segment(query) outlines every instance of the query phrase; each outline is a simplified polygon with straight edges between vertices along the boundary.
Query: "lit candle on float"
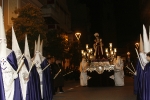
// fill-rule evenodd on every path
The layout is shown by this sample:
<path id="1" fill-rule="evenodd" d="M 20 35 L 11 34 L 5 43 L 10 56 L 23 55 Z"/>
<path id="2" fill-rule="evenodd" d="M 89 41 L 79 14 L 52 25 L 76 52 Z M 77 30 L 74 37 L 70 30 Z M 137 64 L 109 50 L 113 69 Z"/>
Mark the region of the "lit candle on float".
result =
<path id="1" fill-rule="evenodd" d="M 108 52 L 108 48 L 105 48 L 105 52 Z"/>
<path id="2" fill-rule="evenodd" d="M 88 44 L 86 44 L 86 49 L 88 49 Z"/>
<path id="3" fill-rule="evenodd" d="M 109 56 L 108 52 L 106 53 L 107 57 Z"/>
<path id="4" fill-rule="evenodd" d="M 109 43 L 109 46 L 112 47 L 112 43 Z"/>
<path id="5" fill-rule="evenodd" d="M 115 47 L 114 50 L 115 54 L 117 51 L 117 49 Z"/>
<path id="6" fill-rule="evenodd" d="M 113 51 L 111 51 L 111 55 L 113 55 Z"/>
<path id="7" fill-rule="evenodd" d="M 81 50 L 81 54 L 85 53 L 84 52 L 84 50 Z"/>
<path id="8" fill-rule="evenodd" d="M 93 50 L 91 47 L 90 49 L 91 53 Z"/>
<path id="9" fill-rule="evenodd" d="M 86 52 L 84 52 L 83 55 L 86 56 Z"/>
<path id="10" fill-rule="evenodd" d="M 89 53 L 87 53 L 87 57 L 89 57 Z"/>

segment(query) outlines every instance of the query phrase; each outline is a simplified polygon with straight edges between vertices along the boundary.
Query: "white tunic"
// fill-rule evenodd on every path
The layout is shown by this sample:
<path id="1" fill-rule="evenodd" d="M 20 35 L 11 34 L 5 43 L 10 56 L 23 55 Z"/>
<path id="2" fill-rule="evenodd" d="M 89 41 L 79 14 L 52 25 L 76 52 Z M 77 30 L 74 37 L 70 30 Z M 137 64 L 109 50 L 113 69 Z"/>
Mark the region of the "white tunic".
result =
<path id="1" fill-rule="evenodd" d="M 23 65 L 19 72 L 19 76 L 21 88 L 23 97 L 23 100 L 26 100 L 26 95 L 27 87 L 27 83 L 29 79 L 28 75 L 29 73 L 24 63 Z"/>
<path id="2" fill-rule="evenodd" d="M 42 79 L 43 75 L 43 73 L 40 63 L 41 65 L 42 59 L 41 61 L 40 53 L 38 52 L 36 52 L 34 60 L 38 74 L 39 74 L 40 80 L 41 94 L 42 100 L 43 98 L 43 85 L 42 81 L 43 77 Z"/>
<path id="3" fill-rule="evenodd" d="M 0 58 L 2 71 L 3 81 L 5 93 L 5 96 L 6 100 L 13 100 L 14 94 L 14 90 L 15 92 L 14 87 L 14 78 L 15 80 L 18 76 L 18 74 L 16 72 L 5 58 L 2 58 L 1 59 Z"/>
<path id="4" fill-rule="evenodd" d="M 87 86 L 87 74 L 86 70 L 87 64 L 86 62 L 81 62 L 80 65 L 80 73 L 81 71 L 80 76 L 80 85 L 83 86 Z"/>
<path id="5" fill-rule="evenodd" d="M 117 60 L 115 63 L 114 74 L 115 87 L 116 86 L 124 86 L 124 75 L 123 66 L 123 62 L 120 58 L 120 61 Z"/>

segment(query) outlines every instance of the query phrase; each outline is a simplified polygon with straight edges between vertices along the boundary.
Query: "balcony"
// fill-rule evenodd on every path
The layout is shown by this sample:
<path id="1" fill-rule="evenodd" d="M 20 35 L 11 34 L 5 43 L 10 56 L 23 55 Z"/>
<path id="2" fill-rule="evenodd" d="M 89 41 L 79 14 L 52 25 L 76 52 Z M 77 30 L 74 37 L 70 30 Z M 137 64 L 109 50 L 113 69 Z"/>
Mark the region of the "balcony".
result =
<path id="1" fill-rule="evenodd" d="M 57 13 L 53 7 L 48 7 L 50 8 L 42 8 L 42 11 L 43 17 L 47 17 L 45 18 L 50 17 L 53 19 L 57 22 L 59 23 L 60 22 L 58 18 L 58 14 Z"/>

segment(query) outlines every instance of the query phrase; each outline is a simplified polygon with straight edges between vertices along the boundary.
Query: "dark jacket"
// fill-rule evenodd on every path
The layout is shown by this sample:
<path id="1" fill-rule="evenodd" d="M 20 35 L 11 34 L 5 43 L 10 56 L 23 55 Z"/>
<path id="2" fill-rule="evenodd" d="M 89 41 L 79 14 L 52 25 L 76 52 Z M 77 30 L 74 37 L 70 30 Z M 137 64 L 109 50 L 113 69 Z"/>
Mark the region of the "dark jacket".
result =
<path id="1" fill-rule="evenodd" d="M 53 72 L 52 72 L 54 76 L 55 78 L 55 76 L 60 70 L 61 68 L 61 71 L 54 80 L 54 87 L 64 86 L 64 79 L 63 74 L 64 76 L 64 70 L 61 64 L 59 64 L 53 63 Z"/>

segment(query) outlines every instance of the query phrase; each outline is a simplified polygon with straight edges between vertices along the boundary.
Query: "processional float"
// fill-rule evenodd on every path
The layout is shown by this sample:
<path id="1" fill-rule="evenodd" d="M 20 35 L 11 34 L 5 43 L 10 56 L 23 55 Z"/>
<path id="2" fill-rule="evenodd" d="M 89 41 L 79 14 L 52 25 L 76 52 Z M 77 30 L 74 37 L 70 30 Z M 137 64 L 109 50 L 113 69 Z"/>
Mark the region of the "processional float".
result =
<path id="1" fill-rule="evenodd" d="M 114 67 L 113 62 L 116 56 L 117 49 L 116 48 L 112 48 L 112 43 L 109 43 L 109 48 L 105 48 L 105 53 L 103 50 L 103 46 L 102 39 L 99 38 L 99 34 L 97 33 L 96 33 L 93 35 L 97 38 L 94 41 L 96 42 L 93 44 L 93 48 L 89 48 L 89 46 L 90 45 L 86 44 L 86 50 L 81 50 L 82 57 L 86 58 L 88 63 L 89 63 L 89 66 L 87 67 L 87 71 L 91 71 L 89 72 L 95 71 L 99 74 L 102 74 L 105 70 L 109 71 L 114 70 Z"/>

